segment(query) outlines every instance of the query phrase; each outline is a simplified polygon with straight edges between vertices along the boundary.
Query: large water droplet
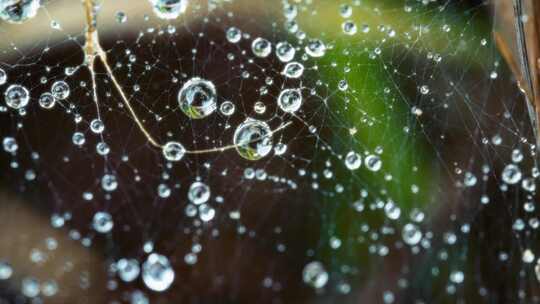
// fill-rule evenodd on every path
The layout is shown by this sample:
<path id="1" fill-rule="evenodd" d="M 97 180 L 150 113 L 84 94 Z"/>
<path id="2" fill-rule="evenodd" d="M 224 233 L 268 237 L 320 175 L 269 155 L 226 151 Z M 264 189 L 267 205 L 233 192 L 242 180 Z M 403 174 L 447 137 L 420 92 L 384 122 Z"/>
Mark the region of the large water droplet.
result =
<path id="1" fill-rule="evenodd" d="M 234 134 L 234 144 L 239 154 L 244 158 L 250 160 L 257 160 L 262 158 L 268 154 L 272 149 L 272 133 L 270 128 L 266 122 L 248 118 L 248 119 L 238 126 Z"/>
<path id="2" fill-rule="evenodd" d="M 283 89 L 278 97 L 278 105 L 283 112 L 293 113 L 300 109 L 302 102 L 302 95 L 300 89 Z"/>
<path id="3" fill-rule="evenodd" d="M 117 179 L 115 175 L 107 174 L 106 174 L 102 177 L 101 182 L 101 184 L 103 189 L 108 192 L 111 192 L 117 189 L 118 185 L 118 183 Z"/>
<path id="4" fill-rule="evenodd" d="M 272 46 L 270 42 L 266 39 L 258 37 L 252 43 L 251 47 L 253 52 L 255 56 L 262 58 L 268 57 L 272 50 Z"/>
<path id="5" fill-rule="evenodd" d="M 160 292 L 168 289 L 174 280 L 175 277 L 175 273 L 170 264 L 168 259 L 164 256 L 156 253 L 153 253 L 148 256 L 147 260 L 143 263 L 143 267 L 142 277 L 145 284 L 149 289 Z"/>
<path id="6" fill-rule="evenodd" d="M 52 94 L 48 92 L 44 92 L 39 98 L 38 102 L 39 102 L 40 107 L 41 107 L 44 109 L 49 109 L 53 108 L 56 102 L 56 100 Z"/>
<path id="7" fill-rule="evenodd" d="M 515 165 L 513 164 L 508 164 L 503 170 L 502 174 L 502 178 L 505 183 L 510 184 L 515 184 L 519 182 L 521 180 L 522 176 L 521 170 Z"/>
<path id="8" fill-rule="evenodd" d="M 164 19 L 175 19 L 181 14 L 185 12 L 189 3 L 189 0 L 149 0 L 153 7 L 154 12 L 159 18 Z"/>
<path id="9" fill-rule="evenodd" d="M 118 260 L 116 264 L 117 269 L 119 277 L 125 282 L 130 282 L 136 279 L 140 273 L 140 269 L 138 261 L 134 259 L 127 259 L 123 258 L 119 260 Z"/>
<path id="10" fill-rule="evenodd" d="M 94 230 L 100 233 L 106 233 L 110 232 L 114 225 L 112 217 L 109 213 L 105 212 L 96 212 L 93 217 L 92 226 Z"/>
<path id="11" fill-rule="evenodd" d="M 382 162 L 379 156 L 371 154 L 372 155 L 368 155 L 365 159 L 365 162 L 366 166 L 370 171 L 374 171 L 375 172 L 380 170 L 382 166 Z"/>
<path id="12" fill-rule="evenodd" d="M 416 245 L 421 240 L 422 236 L 422 234 L 420 230 L 416 225 L 409 223 L 403 227 L 402 232 L 402 237 L 405 243 L 412 246 Z"/>
<path id="13" fill-rule="evenodd" d="M 7 22 L 14 23 L 21 23 L 35 16 L 40 6 L 40 0 L 2 0 L 0 3 L 0 18 Z"/>
<path id="14" fill-rule="evenodd" d="M 323 264 L 317 261 L 314 261 L 307 264 L 306 265 L 303 270 L 303 281 L 314 288 L 318 289 L 324 287 L 328 281 L 329 276 L 324 267 Z"/>
<path id="15" fill-rule="evenodd" d="M 23 108 L 27 106 L 29 102 L 30 96 L 29 92 L 27 88 L 21 85 L 17 84 L 11 84 L 6 90 L 4 94 L 6 105 L 14 109 L 19 109 Z"/>
<path id="16" fill-rule="evenodd" d="M 281 62 L 288 62 L 292 60 L 294 58 L 295 54 L 295 50 L 293 46 L 290 43 L 286 42 L 279 42 L 276 47 L 276 55 Z"/>
<path id="17" fill-rule="evenodd" d="M 67 98 L 70 94 L 70 88 L 68 84 L 64 81 L 58 81 L 54 82 L 51 88 L 51 92 L 54 97 L 59 100 L 63 100 Z"/>
<path id="18" fill-rule="evenodd" d="M 18 145 L 16 140 L 12 137 L 5 137 L 2 142 L 4 150 L 9 153 L 15 153 L 18 149 Z"/>
<path id="19" fill-rule="evenodd" d="M 189 117 L 195 119 L 200 119 L 208 116 L 216 110 L 217 106 L 217 96 L 215 87 L 212 82 L 196 77 L 192 78 L 183 85 L 178 94 L 178 100 L 181 110 Z"/>
<path id="20" fill-rule="evenodd" d="M 304 67 L 301 63 L 295 62 L 291 62 L 286 64 L 282 72 L 283 75 L 288 78 L 298 78 L 302 76 L 304 71 Z"/>
<path id="21" fill-rule="evenodd" d="M 210 197 L 210 188 L 205 184 L 201 182 L 195 182 L 193 183 L 192 183 L 188 191 L 188 198 L 193 204 L 198 205 L 207 202 Z"/>
<path id="22" fill-rule="evenodd" d="M 317 39 L 312 39 L 314 40 L 309 40 L 305 48 L 306 53 L 310 56 L 313 57 L 321 57 L 325 55 L 326 51 L 326 46 L 321 40 Z"/>
<path id="23" fill-rule="evenodd" d="M 186 151 L 184 147 L 180 143 L 172 141 L 166 143 L 163 147 L 162 152 L 166 160 L 176 162 L 181 160 L 185 154 Z"/>
<path id="24" fill-rule="evenodd" d="M 241 40 L 242 34 L 241 30 L 235 27 L 231 27 L 227 29 L 226 33 L 226 37 L 229 42 L 233 43 L 237 43 Z"/>
<path id="25" fill-rule="evenodd" d="M 361 155 L 353 151 L 350 151 L 345 157 L 345 163 L 346 167 L 350 170 L 354 170 L 358 169 L 361 165 L 362 164 L 362 160 Z"/>

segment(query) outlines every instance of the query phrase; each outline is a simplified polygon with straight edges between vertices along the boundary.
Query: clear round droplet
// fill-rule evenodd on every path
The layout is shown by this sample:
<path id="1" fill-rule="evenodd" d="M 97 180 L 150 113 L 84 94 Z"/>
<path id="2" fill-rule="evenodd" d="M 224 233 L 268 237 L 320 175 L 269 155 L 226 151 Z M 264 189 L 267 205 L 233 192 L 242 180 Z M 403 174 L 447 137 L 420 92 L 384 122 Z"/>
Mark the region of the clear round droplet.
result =
<path id="1" fill-rule="evenodd" d="M 225 101 L 222 103 L 221 104 L 219 109 L 222 114 L 226 116 L 230 116 L 234 114 L 235 110 L 235 104 L 230 101 Z"/>
<path id="2" fill-rule="evenodd" d="M 72 137 L 72 143 L 78 146 L 82 146 L 85 142 L 85 135 L 83 133 L 79 132 L 75 132 Z"/>
<path id="3" fill-rule="evenodd" d="M 96 212 L 94 215 L 92 223 L 92 228 L 99 233 L 107 233 L 111 231 L 114 225 L 112 217 L 109 213 L 105 212 Z"/>
<path id="4" fill-rule="evenodd" d="M 0 3 L 0 18 L 5 21 L 12 23 L 21 23 L 27 20 L 36 16 L 37 12 L 40 7 L 40 0 L 2 0 Z"/>
<path id="5" fill-rule="evenodd" d="M 207 204 L 201 204 L 198 208 L 199 214 L 199 218 L 204 222 L 208 222 L 212 220 L 215 216 L 216 213 L 214 208 L 213 208 Z"/>
<path id="6" fill-rule="evenodd" d="M 130 282 L 136 279 L 139 275 L 140 271 L 140 267 L 138 261 L 135 259 L 128 259 L 122 258 L 116 262 L 116 266 L 119 277 L 125 282 Z"/>
<path id="7" fill-rule="evenodd" d="M 13 273 L 13 269 L 9 263 L 2 261 L 0 261 L 0 280 L 6 280 L 10 278 L 11 277 Z"/>
<path id="8" fill-rule="evenodd" d="M 8 153 L 15 153 L 18 149 L 18 145 L 16 140 L 12 137 L 5 137 L 2 142 L 4 151 L 5 151 Z"/>
<path id="9" fill-rule="evenodd" d="M 102 133 L 104 131 L 105 127 L 105 126 L 102 120 L 98 119 L 93 119 L 90 124 L 90 128 L 93 133 L 98 134 Z"/>
<path id="10" fill-rule="evenodd" d="M 301 63 L 295 62 L 288 62 L 283 69 L 282 73 L 285 77 L 290 78 L 298 78 L 302 76 L 304 71 L 304 67 Z"/>
<path id="11" fill-rule="evenodd" d="M 281 110 L 289 113 L 293 113 L 299 110 L 302 104 L 302 95 L 300 89 L 285 89 L 281 91 L 278 97 L 278 105 Z"/>
<path id="12" fill-rule="evenodd" d="M 158 18 L 169 20 L 178 18 L 180 14 L 182 14 L 186 11 L 189 1 L 187 0 L 149 0 L 153 7 L 154 12 Z"/>
<path id="13" fill-rule="evenodd" d="M 231 27 L 227 29 L 226 34 L 226 38 L 229 42 L 233 43 L 237 43 L 241 40 L 242 34 L 241 30 L 235 27 Z"/>
<path id="14" fill-rule="evenodd" d="M 182 159 L 186 152 L 185 148 L 180 143 L 172 141 L 166 143 L 163 147 L 162 152 L 166 160 L 174 162 L 180 161 Z"/>
<path id="15" fill-rule="evenodd" d="M 345 21 L 342 25 L 342 29 L 345 34 L 350 35 L 354 35 L 357 33 L 357 29 L 358 29 L 355 23 L 351 21 Z"/>
<path id="16" fill-rule="evenodd" d="M 413 246 L 419 243 L 422 237 L 422 234 L 420 230 L 416 225 L 409 223 L 403 227 L 402 232 L 402 237 L 404 242 L 409 245 Z"/>
<path id="17" fill-rule="evenodd" d="M 263 58 L 268 57 L 270 54 L 272 50 L 272 46 L 270 42 L 266 39 L 259 37 L 255 39 L 254 39 L 251 46 L 253 54 L 258 57 Z"/>
<path id="18" fill-rule="evenodd" d="M 210 193 L 210 188 L 205 184 L 201 182 L 196 182 L 192 183 L 188 191 L 188 198 L 190 202 L 196 205 L 199 205 L 205 203 L 209 200 L 211 192 Z"/>
<path id="19" fill-rule="evenodd" d="M 52 94 L 48 92 L 45 92 L 40 95 L 38 102 L 41 108 L 46 109 L 52 109 L 56 103 L 56 100 Z"/>
<path id="20" fill-rule="evenodd" d="M 361 155 L 353 151 L 349 151 L 345 157 L 345 163 L 346 167 L 350 170 L 356 170 L 360 167 L 362 163 L 362 159 Z"/>
<path id="21" fill-rule="evenodd" d="M 510 184 L 514 184 L 518 183 L 521 179 L 522 177 L 522 173 L 520 169 L 516 165 L 512 164 L 508 164 L 503 170 L 502 175 L 502 179 L 505 183 Z"/>
<path id="22" fill-rule="evenodd" d="M 180 108 L 187 116 L 193 119 L 200 119 L 208 116 L 216 110 L 217 106 L 217 95 L 215 87 L 212 82 L 196 77 L 189 80 L 183 85 L 178 94 L 178 100 Z"/>
<path id="23" fill-rule="evenodd" d="M 116 22 L 120 24 L 125 23 L 127 21 L 127 17 L 126 13 L 125 13 L 121 11 L 117 11 L 115 15 Z"/>
<path id="24" fill-rule="evenodd" d="M 322 263 L 317 261 L 313 261 L 305 265 L 302 275 L 303 275 L 303 281 L 308 285 L 314 288 L 319 289 L 325 286 L 329 280 L 329 276 Z"/>
<path id="25" fill-rule="evenodd" d="M 143 281 L 148 288 L 154 291 L 160 292 L 164 291 L 170 287 L 173 282 L 175 277 L 175 273 L 170 264 L 168 259 L 164 256 L 157 253 L 153 253 L 148 256 L 147 260 L 143 263 L 142 270 L 142 275 Z"/>
<path id="26" fill-rule="evenodd" d="M 326 46 L 321 40 L 317 39 L 311 39 L 313 40 L 309 40 L 305 48 L 306 53 L 310 56 L 316 58 L 324 56 L 326 52 Z"/>
<path id="27" fill-rule="evenodd" d="M 242 157 L 248 160 L 258 160 L 266 156 L 272 149 L 272 133 L 270 128 L 266 122 L 265 122 L 250 118 L 245 121 L 236 128 L 233 141 L 237 151 Z"/>
<path id="28" fill-rule="evenodd" d="M 291 61 L 294 57 L 296 52 L 294 47 L 288 42 L 279 42 L 276 46 L 276 55 L 281 62 L 287 62 Z"/>
<path id="29" fill-rule="evenodd" d="M 51 92 L 54 97 L 59 100 L 65 100 L 70 94 L 70 88 L 68 84 L 64 81 L 55 81 L 51 87 Z"/>
<path id="30" fill-rule="evenodd" d="M 21 85 L 17 84 L 11 84 L 6 90 L 4 94 L 6 105 L 14 109 L 20 109 L 25 107 L 28 105 L 30 98 L 30 94 L 27 88 Z"/>
<path id="31" fill-rule="evenodd" d="M 379 156 L 371 154 L 372 155 L 368 155 L 365 159 L 366 168 L 371 171 L 375 172 L 380 170 L 382 166 L 382 162 Z"/>
<path id="32" fill-rule="evenodd" d="M 102 177 L 101 181 L 102 189 L 108 192 L 111 192 L 117 189 L 118 185 L 118 182 L 116 176 L 111 174 L 106 174 Z"/>

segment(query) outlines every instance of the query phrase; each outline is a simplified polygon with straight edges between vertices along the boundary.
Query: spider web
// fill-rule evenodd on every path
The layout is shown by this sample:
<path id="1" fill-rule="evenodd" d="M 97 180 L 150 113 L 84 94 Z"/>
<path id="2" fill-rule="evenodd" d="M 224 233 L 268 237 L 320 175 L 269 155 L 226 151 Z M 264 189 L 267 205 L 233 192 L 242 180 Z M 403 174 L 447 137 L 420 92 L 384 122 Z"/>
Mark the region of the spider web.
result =
<path id="1" fill-rule="evenodd" d="M 0 67 L 7 75 L 7 82 L 0 87 L 2 98 L 0 137 L 3 141 L 1 199 L 0 295 L 8 302 L 126 302 L 251 303 L 255 298 L 266 303 L 353 303 L 361 299 L 369 303 L 538 302 L 538 282 L 535 275 L 538 219 L 535 205 L 537 176 L 535 142 L 524 99 L 494 44 L 488 4 L 467 1 L 189 1 L 186 11 L 170 21 L 158 17 L 149 1 L 103 1 L 97 10 L 99 41 L 111 70 L 97 59 L 93 68 L 84 64 L 87 27 L 82 3 L 56 0 L 43 3 L 36 16 L 20 24 L 1 23 Z M 188 117 L 177 100 L 181 87 L 196 77 L 210 81 L 216 89 L 216 110 L 200 120 Z M 272 150 L 256 161 L 247 159 L 234 139 L 236 130 L 251 118 L 269 125 Z M 11 85 L 19 84 L 30 92 L 29 104 L 18 111 L 7 105 L 5 94 Z M 56 100 L 52 109 L 40 106 L 40 97 L 61 80 L 69 86 L 69 97 Z M 288 112 L 279 106 L 280 96 L 285 89 L 298 89 L 303 100 L 299 110 Z M 171 141 L 181 143 L 187 151 L 179 162 L 165 159 L 162 146 Z M 279 42 L 287 42 L 295 49 L 293 59 L 283 60 L 275 54 Z M 271 44 L 271 54 L 258 56 L 253 44 L 261 37 Z M 304 66 L 300 77 L 286 76 L 286 66 L 292 62 Z M 236 108 L 231 116 L 220 107 L 230 101 Z M 92 131 L 96 119 L 103 123 L 104 131 Z M 165 265 L 151 264 L 156 255 L 166 259 Z M 234 29 L 242 33 L 236 42 L 230 35 Z M 206 188 L 197 193 L 190 189 L 202 183 Z M 260 138 L 247 144 L 264 145 Z M 175 275 L 167 284 L 166 273 Z"/>

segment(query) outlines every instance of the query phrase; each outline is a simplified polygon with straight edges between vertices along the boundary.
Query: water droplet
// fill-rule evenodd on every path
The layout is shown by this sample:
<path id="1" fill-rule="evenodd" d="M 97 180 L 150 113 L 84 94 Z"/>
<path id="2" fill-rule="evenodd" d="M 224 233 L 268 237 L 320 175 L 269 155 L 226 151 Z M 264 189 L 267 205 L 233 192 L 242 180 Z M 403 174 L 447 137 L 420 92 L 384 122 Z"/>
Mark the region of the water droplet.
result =
<path id="1" fill-rule="evenodd" d="M 116 12 L 115 16 L 117 23 L 121 24 L 126 22 L 127 21 L 127 17 L 126 13 L 125 13 L 121 11 L 117 11 L 119 12 Z"/>
<path id="2" fill-rule="evenodd" d="M 215 216 L 216 212 L 215 213 L 215 209 L 206 204 L 201 204 L 198 208 L 199 214 L 199 218 L 204 222 L 208 222 L 212 220 Z"/>
<path id="3" fill-rule="evenodd" d="M 303 272 L 303 281 L 314 288 L 318 289 L 324 287 L 327 283 L 329 279 L 329 276 L 324 267 L 323 264 L 317 261 L 313 261 L 305 265 Z"/>
<path id="4" fill-rule="evenodd" d="M 82 146 L 85 142 L 85 135 L 83 133 L 79 132 L 75 132 L 72 137 L 72 141 L 75 145 L 80 146 Z"/>
<path id="5" fill-rule="evenodd" d="M 220 108 L 219 109 L 222 114 L 226 116 L 231 116 L 235 111 L 235 104 L 230 101 L 224 101 L 220 106 Z"/>
<path id="6" fill-rule="evenodd" d="M 371 171 L 375 172 L 380 170 L 382 166 L 382 162 L 379 156 L 370 154 L 365 159 L 365 161 L 366 167 Z"/>
<path id="7" fill-rule="evenodd" d="M 255 39 L 254 39 L 251 46 L 253 52 L 255 56 L 262 58 L 268 57 L 272 50 L 272 46 L 270 42 L 266 39 L 259 37 Z"/>
<path id="8" fill-rule="evenodd" d="M 15 153 L 18 149 L 18 145 L 14 137 L 5 137 L 2 142 L 4 150 L 9 153 Z"/>
<path id="9" fill-rule="evenodd" d="M 99 233 L 107 233 L 111 231 L 114 225 L 112 217 L 109 213 L 105 212 L 96 212 L 94 215 L 92 223 L 92 228 Z"/>
<path id="10" fill-rule="evenodd" d="M 185 154 L 186 152 L 185 148 L 179 143 L 177 142 L 171 141 L 166 143 L 163 147 L 162 152 L 166 160 L 176 162 L 181 160 Z"/>
<path id="11" fill-rule="evenodd" d="M 138 261 L 134 259 L 127 259 L 123 258 L 119 260 L 118 260 L 116 264 L 117 269 L 119 277 L 125 282 L 130 282 L 136 279 L 138 276 L 140 272 L 140 267 Z"/>
<path id="12" fill-rule="evenodd" d="M 111 192 L 117 189 L 118 185 L 118 182 L 116 176 L 110 174 L 106 174 L 102 177 L 101 182 L 101 184 L 103 189 L 108 192 Z"/>
<path id="13" fill-rule="evenodd" d="M 422 234 L 420 230 L 416 225 L 409 223 L 403 227 L 402 232 L 402 237 L 405 243 L 409 245 L 413 246 L 419 243 L 422 237 Z"/>
<path id="14" fill-rule="evenodd" d="M 272 133 L 270 128 L 267 123 L 259 120 L 249 118 L 238 126 L 234 134 L 234 144 L 239 154 L 244 158 L 250 160 L 258 160 L 266 156 L 272 150 Z"/>
<path id="15" fill-rule="evenodd" d="M 275 155 L 284 155 L 287 150 L 287 145 L 283 143 L 277 143 L 274 148 L 274 151 Z"/>
<path id="16" fill-rule="evenodd" d="M 52 94 L 48 92 L 43 92 L 45 93 L 42 93 L 38 100 L 40 107 L 42 107 L 44 109 L 49 109 L 53 108 L 56 103 L 56 100 Z"/>
<path id="17" fill-rule="evenodd" d="M 468 187 L 472 187 L 473 186 L 477 183 L 477 179 L 476 176 L 469 172 L 466 172 L 464 178 L 464 185 Z"/>
<path id="18" fill-rule="evenodd" d="M 324 56 L 326 52 L 326 46 L 321 40 L 317 39 L 311 39 L 313 40 L 309 40 L 305 48 L 306 53 L 310 56 L 315 58 Z"/>
<path id="19" fill-rule="evenodd" d="M 142 269 L 143 269 L 142 275 L 143 281 L 148 288 L 154 291 L 160 292 L 168 289 L 173 282 L 175 277 L 175 273 L 170 264 L 168 259 L 164 256 L 156 253 L 153 253 L 148 256 L 147 260 L 143 263 Z"/>
<path id="20" fill-rule="evenodd" d="M 27 106 L 29 102 L 30 96 L 29 92 L 27 88 L 21 85 L 17 84 L 11 84 L 6 90 L 4 94 L 5 98 L 6 105 L 14 109 L 19 109 L 23 108 Z"/>
<path id="21" fill-rule="evenodd" d="M 51 92 L 54 97 L 59 100 L 63 100 L 67 98 L 70 94 L 70 88 L 68 84 L 64 81 L 58 81 L 54 82 L 51 88 Z"/>
<path id="22" fill-rule="evenodd" d="M 105 126 L 102 120 L 98 119 L 93 119 L 90 124 L 90 128 L 93 133 L 98 134 L 102 133 L 104 131 L 105 127 Z"/>
<path id="23" fill-rule="evenodd" d="M 357 27 L 355 23 L 351 21 L 347 21 L 342 24 L 342 29 L 345 34 L 350 35 L 355 35 L 357 32 Z"/>
<path id="24" fill-rule="evenodd" d="M 358 169 L 361 165 L 362 164 L 362 160 L 361 155 L 353 151 L 351 151 L 346 155 L 345 159 L 345 163 L 346 167 L 350 170 L 354 170 Z"/>
<path id="25" fill-rule="evenodd" d="M 502 175 L 502 179 L 505 183 L 510 184 L 515 184 L 519 182 L 521 180 L 522 176 L 521 170 L 515 165 L 513 164 L 508 164 L 503 170 Z"/>
<path id="26" fill-rule="evenodd" d="M 34 298 L 38 296 L 40 292 L 40 285 L 36 278 L 29 277 L 23 279 L 21 285 L 21 291 L 23 295 L 30 298 Z"/>
<path id="27" fill-rule="evenodd" d="M 241 40 L 242 34 L 241 30 L 235 27 L 231 27 L 227 29 L 226 34 L 226 38 L 229 42 L 233 43 L 237 43 Z"/>
<path id="28" fill-rule="evenodd" d="M 294 48 L 290 43 L 286 42 L 279 42 L 276 47 L 276 55 L 281 62 L 287 62 L 291 61 L 294 57 L 296 52 Z"/>
<path id="29" fill-rule="evenodd" d="M 188 191 L 188 198 L 190 202 L 196 205 L 199 205 L 204 203 L 208 201 L 210 197 L 210 188 L 205 184 L 201 182 L 195 182 L 193 183 L 192 183 Z"/>
<path id="30" fill-rule="evenodd" d="M 282 74 L 286 76 L 288 78 L 298 78 L 302 76 L 304 71 L 304 67 L 301 63 L 295 62 L 291 62 L 286 64 L 282 72 Z"/>
<path id="31" fill-rule="evenodd" d="M 0 86 L 5 84 L 7 81 L 7 74 L 1 67 L 0 69 Z"/>
<path id="32" fill-rule="evenodd" d="M 341 5 L 339 9 L 339 14 L 340 12 L 341 17 L 345 18 L 349 18 L 352 14 L 352 7 L 350 5 L 344 4 L 342 5 Z"/>
<path id="33" fill-rule="evenodd" d="M 302 104 L 302 95 L 300 89 L 285 89 L 281 91 L 278 97 L 278 105 L 281 110 L 289 113 L 293 113 L 299 110 Z"/>
<path id="34" fill-rule="evenodd" d="M 200 119 L 208 116 L 216 110 L 217 106 L 217 95 L 215 87 L 212 82 L 196 77 L 189 80 L 183 85 L 178 94 L 178 100 L 181 110 L 189 117 L 193 119 Z"/>
<path id="35" fill-rule="evenodd" d="M 0 261 L 0 280 L 6 280 L 10 278 L 11 277 L 13 273 L 13 269 L 11 266 L 11 265 L 6 262 Z"/>
<path id="36" fill-rule="evenodd" d="M 164 19 L 175 19 L 181 14 L 185 12 L 189 3 L 189 0 L 149 0 L 153 7 L 154 12 L 159 18 Z"/>
<path id="37" fill-rule="evenodd" d="M 0 2 L 0 18 L 7 22 L 14 23 L 21 23 L 27 20 L 36 16 L 37 12 L 40 7 L 40 0 L 4 0 Z"/>

